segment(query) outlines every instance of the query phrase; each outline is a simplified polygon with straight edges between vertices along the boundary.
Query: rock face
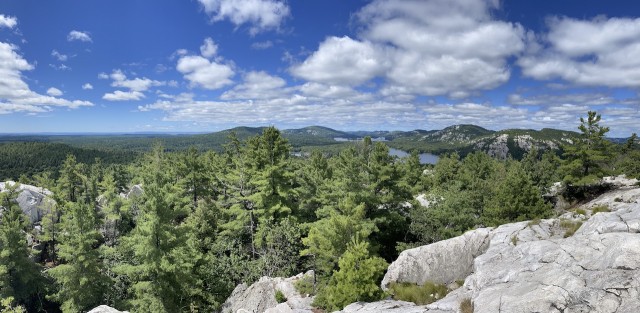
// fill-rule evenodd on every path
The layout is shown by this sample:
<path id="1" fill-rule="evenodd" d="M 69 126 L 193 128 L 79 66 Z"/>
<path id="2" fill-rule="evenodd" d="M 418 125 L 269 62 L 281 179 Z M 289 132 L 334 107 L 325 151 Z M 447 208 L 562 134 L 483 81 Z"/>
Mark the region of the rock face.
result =
<path id="1" fill-rule="evenodd" d="M 512 312 L 640 312 L 640 189 L 620 183 L 621 188 L 607 193 L 581 207 L 587 214 L 567 214 L 558 219 L 543 220 L 539 222 L 522 222 L 503 225 L 494 229 L 480 229 L 468 232 L 459 237 L 403 252 L 395 263 L 391 264 L 382 284 L 386 288 L 391 281 L 421 283 L 428 282 L 448 283 L 458 279 L 465 279 L 464 285 L 439 301 L 426 306 L 418 306 L 398 301 L 382 301 L 368 304 L 356 303 L 345 308 L 342 312 L 408 312 L 453 313 L 459 311 L 460 302 L 467 299 L 472 301 L 475 313 Z M 581 227 L 571 236 L 566 237 L 566 223 L 574 223 L 585 220 Z M 593 214 L 592 208 L 605 205 L 612 211 Z"/>
<path id="2" fill-rule="evenodd" d="M 277 278 L 263 277 L 257 282 L 248 287 L 246 284 L 241 284 L 236 287 L 229 298 L 224 303 L 222 309 L 222 313 L 250 312 L 255 313 L 259 312 L 272 313 L 285 313 L 289 312 L 302 313 L 312 313 L 311 306 L 313 298 L 298 293 L 295 288 L 294 283 L 304 277 L 313 277 L 313 270 L 304 274 L 300 274 L 289 278 Z M 278 289 L 287 299 L 287 301 L 279 304 L 276 300 L 275 296 Z"/>
<path id="3" fill-rule="evenodd" d="M 105 305 L 101 305 L 89 311 L 88 313 L 129 313 L 126 311 L 120 311 Z"/>
<path id="4" fill-rule="evenodd" d="M 24 213 L 29 217 L 32 224 L 41 221 L 42 217 L 46 214 L 55 203 L 52 199 L 47 196 L 53 195 L 49 190 L 30 185 L 21 184 L 17 190 L 18 194 L 16 200 Z M 5 192 L 8 187 L 16 183 L 12 181 L 8 181 L 6 182 L 0 182 L 0 192 Z"/>

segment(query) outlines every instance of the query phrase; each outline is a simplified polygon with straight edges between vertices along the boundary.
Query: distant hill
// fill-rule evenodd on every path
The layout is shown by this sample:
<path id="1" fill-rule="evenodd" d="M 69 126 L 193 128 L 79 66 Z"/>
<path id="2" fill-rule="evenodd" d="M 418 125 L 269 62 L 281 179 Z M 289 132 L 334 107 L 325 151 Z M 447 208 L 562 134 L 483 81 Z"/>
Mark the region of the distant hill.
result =
<path id="1" fill-rule="evenodd" d="M 509 155 L 518 159 L 533 147 L 541 149 L 559 149 L 563 144 L 570 143 L 578 133 L 546 128 L 541 130 L 511 129 L 496 131 L 486 129 L 477 125 L 462 124 L 452 126 L 439 130 L 385 131 L 341 131 L 321 126 L 312 126 L 296 129 L 282 129 L 282 134 L 290 143 L 295 151 L 308 151 L 316 149 L 334 153 L 351 144 L 335 140 L 340 139 L 350 141 L 357 140 L 366 136 L 383 139 L 390 147 L 406 151 L 414 150 L 438 154 L 454 152 L 464 155 L 473 151 L 483 151 L 502 159 Z M 72 147 L 95 150 L 115 152 L 121 151 L 136 152 L 148 151 L 156 143 L 160 143 L 167 149 L 173 151 L 183 150 L 189 147 L 195 147 L 200 150 L 209 150 L 222 151 L 232 131 L 241 140 L 258 135 L 263 131 L 265 127 L 237 127 L 231 129 L 205 134 L 166 134 L 94 135 L 0 135 L 0 142 L 34 141 L 66 144 Z M 617 139 L 618 143 L 625 139 Z"/>

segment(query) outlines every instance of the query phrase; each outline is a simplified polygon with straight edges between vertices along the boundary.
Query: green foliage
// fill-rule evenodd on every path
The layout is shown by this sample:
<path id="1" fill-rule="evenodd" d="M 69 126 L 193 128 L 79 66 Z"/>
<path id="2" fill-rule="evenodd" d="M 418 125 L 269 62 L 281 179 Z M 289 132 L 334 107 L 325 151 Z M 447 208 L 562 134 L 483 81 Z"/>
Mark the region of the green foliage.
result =
<path id="1" fill-rule="evenodd" d="M 14 301 L 13 297 L 10 297 L 6 298 L 0 299 L 0 312 L 3 313 L 25 313 L 27 312 L 24 306 L 14 306 Z"/>
<path id="2" fill-rule="evenodd" d="M 608 206 L 604 205 L 600 205 L 600 206 L 593 207 L 591 210 L 593 215 L 597 213 L 604 212 L 611 212 L 610 208 Z"/>
<path id="3" fill-rule="evenodd" d="M 535 187 L 529 177 L 524 171 L 519 162 L 510 162 L 506 175 L 497 185 L 496 190 L 494 195 L 483 212 L 483 218 L 485 225 L 492 226 L 496 226 L 510 222 L 529 220 L 539 218 L 547 218 L 551 216 L 552 212 L 551 206 L 543 202 L 539 189 Z"/>
<path id="4" fill-rule="evenodd" d="M 358 301 L 373 301 L 380 300 L 384 294 L 378 285 L 388 264 L 382 258 L 376 257 L 371 257 L 368 250 L 369 244 L 365 242 L 354 239 L 349 245 L 344 254 L 339 258 L 339 270 L 334 272 L 328 284 L 324 289 L 320 290 L 313 304 L 331 311 L 340 310 L 350 303 Z"/>
<path id="5" fill-rule="evenodd" d="M 390 286 L 390 291 L 396 301 L 397 300 L 412 302 L 418 305 L 424 305 L 432 303 L 443 298 L 448 294 L 449 290 L 446 285 L 436 284 L 430 282 L 426 282 L 422 285 L 420 285 L 409 283 L 392 283 Z"/>
<path id="6" fill-rule="evenodd" d="M 280 290 L 276 290 L 275 294 L 275 298 L 278 304 L 279 303 L 283 303 L 287 301 L 287 299 L 285 295 Z"/>
<path id="7" fill-rule="evenodd" d="M 564 178 L 565 182 L 578 185 L 582 185 L 590 183 L 606 175 L 607 171 L 605 166 L 611 158 L 610 151 L 611 144 L 605 137 L 610 128 L 599 125 L 602 116 L 593 111 L 589 111 L 587 118 L 580 118 L 581 125 L 577 128 L 582 132 L 573 145 L 568 145 L 564 147 L 564 153 L 565 161 L 563 165 L 563 170 L 566 174 Z"/>
<path id="8" fill-rule="evenodd" d="M 30 310 L 38 310 L 45 291 L 43 279 L 40 274 L 39 266 L 30 260 L 30 255 L 26 237 L 29 221 L 15 201 L 19 184 L 11 185 L 7 184 L 7 190 L 0 194 L 0 205 L 4 208 L 0 215 L 0 298 L 13 298 L 18 305 L 23 305 Z"/>
<path id="9" fill-rule="evenodd" d="M 308 275 L 306 275 L 294 282 L 294 286 L 298 292 L 299 293 L 304 296 L 307 295 L 314 295 L 315 293 L 314 280 L 314 276 Z"/>
<path id="10" fill-rule="evenodd" d="M 50 297 L 62 304 L 61 308 L 63 312 L 77 312 L 86 311 L 102 303 L 104 290 L 108 288 L 109 284 L 107 277 L 103 275 L 98 250 L 94 249 L 101 237 L 97 229 L 98 221 L 94 209 L 85 204 L 73 203 L 62 216 L 62 227 L 59 248 L 59 256 L 63 263 L 47 271 L 58 285 L 58 292 Z"/>
<path id="11" fill-rule="evenodd" d="M 577 214 L 584 215 L 586 216 L 587 212 L 583 209 L 581 208 L 579 208 L 575 210 L 576 215 Z"/>

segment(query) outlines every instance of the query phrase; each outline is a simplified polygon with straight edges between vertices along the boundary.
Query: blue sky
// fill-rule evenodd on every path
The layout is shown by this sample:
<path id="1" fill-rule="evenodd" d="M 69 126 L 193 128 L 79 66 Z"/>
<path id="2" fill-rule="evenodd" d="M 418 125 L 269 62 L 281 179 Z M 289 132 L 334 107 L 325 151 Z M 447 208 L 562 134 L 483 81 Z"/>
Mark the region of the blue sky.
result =
<path id="1" fill-rule="evenodd" d="M 636 1 L 564 0 L 527 1 L 467 0 L 287 0 L 111 0 L 71 1 L 3 0 L 0 4 L 0 132 L 209 132 L 242 125 L 290 128 L 319 125 L 345 130 L 391 130 L 436 129 L 465 122 L 492 129 L 549 127 L 576 130 L 579 117 L 589 110 L 598 110 L 613 136 L 627 136 L 640 129 L 640 5 Z"/>

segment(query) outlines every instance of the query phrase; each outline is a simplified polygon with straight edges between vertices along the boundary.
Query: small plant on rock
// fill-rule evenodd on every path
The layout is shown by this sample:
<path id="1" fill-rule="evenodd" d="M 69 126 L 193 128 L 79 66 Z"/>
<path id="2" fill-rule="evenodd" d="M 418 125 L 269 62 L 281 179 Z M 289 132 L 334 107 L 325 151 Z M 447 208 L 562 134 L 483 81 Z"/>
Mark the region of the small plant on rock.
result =
<path id="1" fill-rule="evenodd" d="M 576 221 L 576 222 L 568 220 L 563 220 L 560 222 L 560 226 L 565 229 L 565 232 L 564 237 L 567 238 L 573 236 L 578 229 L 582 226 L 582 222 L 580 221 Z"/>
<path id="2" fill-rule="evenodd" d="M 275 298 L 278 303 L 283 303 L 287 301 L 287 299 L 285 295 L 280 290 L 276 290 L 275 297 Z"/>
<path id="3" fill-rule="evenodd" d="M 449 290 L 445 285 L 430 283 L 432 282 L 427 282 L 421 286 L 416 284 L 408 283 L 391 283 L 390 289 L 394 299 L 397 300 L 412 302 L 418 305 L 423 305 L 432 303 L 443 298 L 448 294 Z"/>
<path id="4" fill-rule="evenodd" d="M 474 311 L 473 304 L 470 298 L 464 298 L 460 304 L 460 312 L 463 313 L 473 313 Z"/>
<path id="5" fill-rule="evenodd" d="M 611 211 L 608 206 L 602 205 L 601 206 L 593 207 L 592 210 L 592 214 L 596 215 L 594 214 L 601 212 L 609 212 Z"/>
<path id="6" fill-rule="evenodd" d="M 297 281 L 293 283 L 295 288 L 302 296 L 309 295 L 315 295 L 314 288 L 313 276 L 304 276 Z"/>

